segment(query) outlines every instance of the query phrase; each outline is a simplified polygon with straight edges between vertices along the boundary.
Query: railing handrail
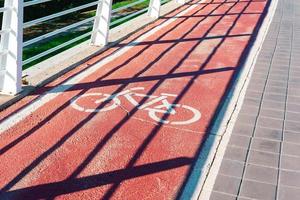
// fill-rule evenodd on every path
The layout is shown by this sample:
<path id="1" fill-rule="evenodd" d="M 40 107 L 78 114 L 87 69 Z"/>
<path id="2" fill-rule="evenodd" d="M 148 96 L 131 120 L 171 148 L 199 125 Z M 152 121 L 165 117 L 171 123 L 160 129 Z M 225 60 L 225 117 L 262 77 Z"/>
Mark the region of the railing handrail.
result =
<path id="1" fill-rule="evenodd" d="M 23 22 L 23 9 L 27 7 L 50 2 L 54 0 L 34 0 L 23 2 L 23 0 L 18 1 L 14 0 L 5 0 L 4 7 L 0 8 L 0 13 L 3 13 L 3 19 L 2 28 L 0 31 L 1 38 L 0 45 L 0 67 L 0 91 L 13 94 L 18 93 L 21 89 L 21 83 L 22 65 L 25 65 L 57 51 L 63 48 L 88 37 L 91 36 L 91 45 L 106 45 L 108 38 L 109 28 L 122 22 L 139 15 L 147 11 L 150 16 L 155 18 L 159 18 L 160 4 L 170 0 L 151 0 L 148 6 L 141 9 L 125 15 L 125 16 L 110 22 L 111 15 L 149 0 L 138 0 L 124 6 L 112 10 L 112 0 L 98 0 L 61 11 L 42 17 L 27 22 Z M 35 25 L 41 24 L 69 14 L 93 7 L 93 6 L 97 6 L 96 15 L 73 23 L 63 27 L 33 38 L 23 42 L 22 37 L 23 33 L 23 29 L 29 28 Z M 87 25 L 94 29 L 90 32 L 88 27 L 82 34 L 45 51 L 22 61 L 22 51 L 24 47 L 29 47 L 29 46 L 76 28 L 94 21 L 93 25 Z M 175 0 L 178 2 L 182 3 L 186 0 Z M 13 42 L 18 44 L 16 45 L 9 44 Z"/>

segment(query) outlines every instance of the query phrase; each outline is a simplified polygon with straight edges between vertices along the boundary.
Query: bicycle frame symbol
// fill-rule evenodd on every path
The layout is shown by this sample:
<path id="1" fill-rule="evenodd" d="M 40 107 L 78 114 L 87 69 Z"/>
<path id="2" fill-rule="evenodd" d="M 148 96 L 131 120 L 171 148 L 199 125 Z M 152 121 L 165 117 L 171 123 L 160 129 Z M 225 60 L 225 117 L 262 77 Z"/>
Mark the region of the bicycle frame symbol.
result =
<path id="1" fill-rule="evenodd" d="M 134 106 L 138 109 L 147 111 L 150 118 L 159 123 L 177 125 L 185 125 L 193 123 L 197 121 L 201 118 L 201 113 L 196 109 L 192 107 L 187 105 L 177 104 L 172 104 L 166 99 L 169 97 L 178 97 L 174 94 L 163 93 L 162 92 L 160 96 L 150 95 L 134 92 L 136 91 L 146 89 L 143 87 L 135 87 L 115 94 L 95 93 L 90 93 L 79 96 L 77 96 L 71 100 L 71 106 L 75 109 L 79 111 L 91 113 L 94 112 L 106 112 L 114 109 L 122 105 L 121 104 L 120 97 L 123 97 Z M 192 117 L 189 119 L 181 121 L 171 121 L 164 119 L 164 116 L 173 115 L 177 114 L 176 108 L 182 108 L 187 110 L 192 113 Z M 78 101 L 80 99 L 92 97 L 93 96 L 99 96 L 99 99 L 95 100 L 95 104 L 99 105 L 102 103 L 106 104 L 102 108 L 87 108 L 80 105 Z M 138 97 L 147 98 L 151 100 L 140 105 L 138 101 L 133 97 Z M 163 117 L 156 116 L 160 113 Z M 161 101 L 161 104 L 154 106 L 154 104 L 160 103 Z"/>

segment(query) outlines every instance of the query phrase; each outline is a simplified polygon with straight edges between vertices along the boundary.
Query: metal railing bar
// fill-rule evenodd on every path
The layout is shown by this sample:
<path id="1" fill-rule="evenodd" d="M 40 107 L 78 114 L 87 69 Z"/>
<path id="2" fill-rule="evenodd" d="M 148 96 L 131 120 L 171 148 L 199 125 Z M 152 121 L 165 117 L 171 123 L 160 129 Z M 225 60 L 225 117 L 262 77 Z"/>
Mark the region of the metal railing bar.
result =
<path id="1" fill-rule="evenodd" d="M 27 28 L 39 23 L 52 19 L 75 12 L 80 10 L 94 6 L 98 4 L 102 0 L 97 0 L 99 1 L 92 2 L 84 5 L 69 9 L 62 11 L 61 12 L 50 15 L 34 20 L 27 22 L 23 24 L 23 28 Z"/>
<path id="2" fill-rule="evenodd" d="M 121 18 L 114 21 L 109 25 L 112 26 L 125 20 L 140 14 L 148 10 L 148 7 L 145 8 L 133 13 Z"/>
<path id="3" fill-rule="evenodd" d="M 90 35 L 91 35 L 92 31 L 88 32 L 84 34 L 66 42 L 57 46 L 46 51 L 42 53 L 36 55 L 24 61 L 23 60 L 23 65 L 25 65 L 38 59 L 56 51 L 65 47 L 82 39 Z"/>
<path id="4" fill-rule="evenodd" d="M 35 5 L 48 2 L 50 1 L 54 1 L 52 0 L 34 0 L 30 1 L 24 2 L 24 7 L 32 6 Z"/>
<path id="5" fill-rule="evenodd" d="M 79 26 L 87 23 L 93 21 L 95 17 L 92 17 L 72 24 L 64 27 L 60 29 L 58 29 L 49 33 L 39 36 L 33 39 L 27 41 L 23 43 L 23 47 L 25 47 L 40 41 L 56 35 L 58 34 Z"/>
<path id="6" fill-rule="evenodd" d="M 113 14 L 124 9 L 128 8 L 141 3 L 147 0 L 140 0 L 129 4 L 122 7 L 117 8 L 113 10 L 112 9 L 112 14 Z"/>

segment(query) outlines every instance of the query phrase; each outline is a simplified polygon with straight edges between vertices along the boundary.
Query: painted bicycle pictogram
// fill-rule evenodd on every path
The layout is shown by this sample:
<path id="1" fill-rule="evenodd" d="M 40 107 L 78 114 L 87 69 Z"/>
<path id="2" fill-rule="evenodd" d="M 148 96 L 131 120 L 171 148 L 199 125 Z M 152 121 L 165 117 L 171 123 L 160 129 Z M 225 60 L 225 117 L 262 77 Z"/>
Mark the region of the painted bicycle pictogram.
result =
<path id="1" fill-rule="evenodd" d="M 174 94 L 162 93 L 159 95 L 161 96 L 149 95 L 137 92 L 135 91 L 141 91 L 145 89 L 144 87 L 135 87 L 115 94 L 95 93 L 90 93 L 77 96 L 71 100 L 71 106 L 75 109 L 79 111 L 91 113 L 94 112 L 107 112 L 121 106 L 121 97 L 125 99 L 138 109 L 148 111 L 148 114 L 151 119 L 157 122 L 165 124 L 180 125 L 185 125 L 193 123 L 197 121 L 201 118 L 201 113 L 196 109 L 190 106 L 181 104 L 175 104 L 169 103 L 168 98 L 173 97 L 173 98 L 178 96 Z M 166 114 L 168 116 L 170 115 L 181 114 L 177 111 L 179 108 L 184 109 L 191 113 L 189 118 L 187 119 L 172 121 L 163 118 Z M 93 102 L 97 105 L 103 103 L 103 107 L 99 108 L 89 108 L 85 106 L 81 105 L 79 101 L 86 98 L 90 98 L 93 97 L 99 97 Z M 137 97 L 146 98 L 150 100 L 142 104 L 137 101 Z"/>

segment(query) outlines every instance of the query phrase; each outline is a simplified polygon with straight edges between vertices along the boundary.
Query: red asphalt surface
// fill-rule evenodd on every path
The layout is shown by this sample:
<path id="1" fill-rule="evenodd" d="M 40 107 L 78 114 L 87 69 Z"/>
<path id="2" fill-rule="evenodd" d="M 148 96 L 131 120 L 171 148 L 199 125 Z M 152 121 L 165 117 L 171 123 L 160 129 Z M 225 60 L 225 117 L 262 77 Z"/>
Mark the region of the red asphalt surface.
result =
<path id="1" fill-rule="evenodd" d="M 0 135 L 0 199 L 150 199 L 175 199 L 182 189 L 210 125 L 217 108 L 222 103 L 222 99 L 234 74 L 238 71 L 243 52 L 249 47 L 249 41 L 263 16 L 267 5 L 267 0 L 239 1 L 231 0 L 225 1 L 216 0 L 199 3 L 192 2 L 165 16 L 154 23 L 139 31 L 118 45 L 109 49 L 32 94 L 0 113 L 0 120 L 4 120 L 29 104 L 40 95 L 56 86 L 100 60 L 114 53 L 134 39 L 196 3 L 196 7 L 160 30 L 101 68 L 52 100 Z M 149 117 L 149 110 L 138 109 L 123 96 L 118 97 L 122 105 L 105 112 L 84 112 L 72 108 L 70 100 L 79 95 L 95 93 L 115 94 L 136 87 L 145 88 L 135 92 L 157 96 L 167 93 L 176 95 L 167 98 L 170 103 L 186 105 L 201 112 L 201 118 L 195 122 L 183 125 L 158 123 Z M 176 109 L 176 114 L 155 114 L 171 122 L 184 121 L 193 117 L 192 111 L 182 107 Z M 113 102 L 95 104 L 96 96 L 90 96 L 77 101 L 82 107 L 93 109 L 98 106 L 106 108 Z M 135 96 L 140 105 L 145 105 L 151 99 Z M 152 108 L 162 103 L 158 101 Z"/>

